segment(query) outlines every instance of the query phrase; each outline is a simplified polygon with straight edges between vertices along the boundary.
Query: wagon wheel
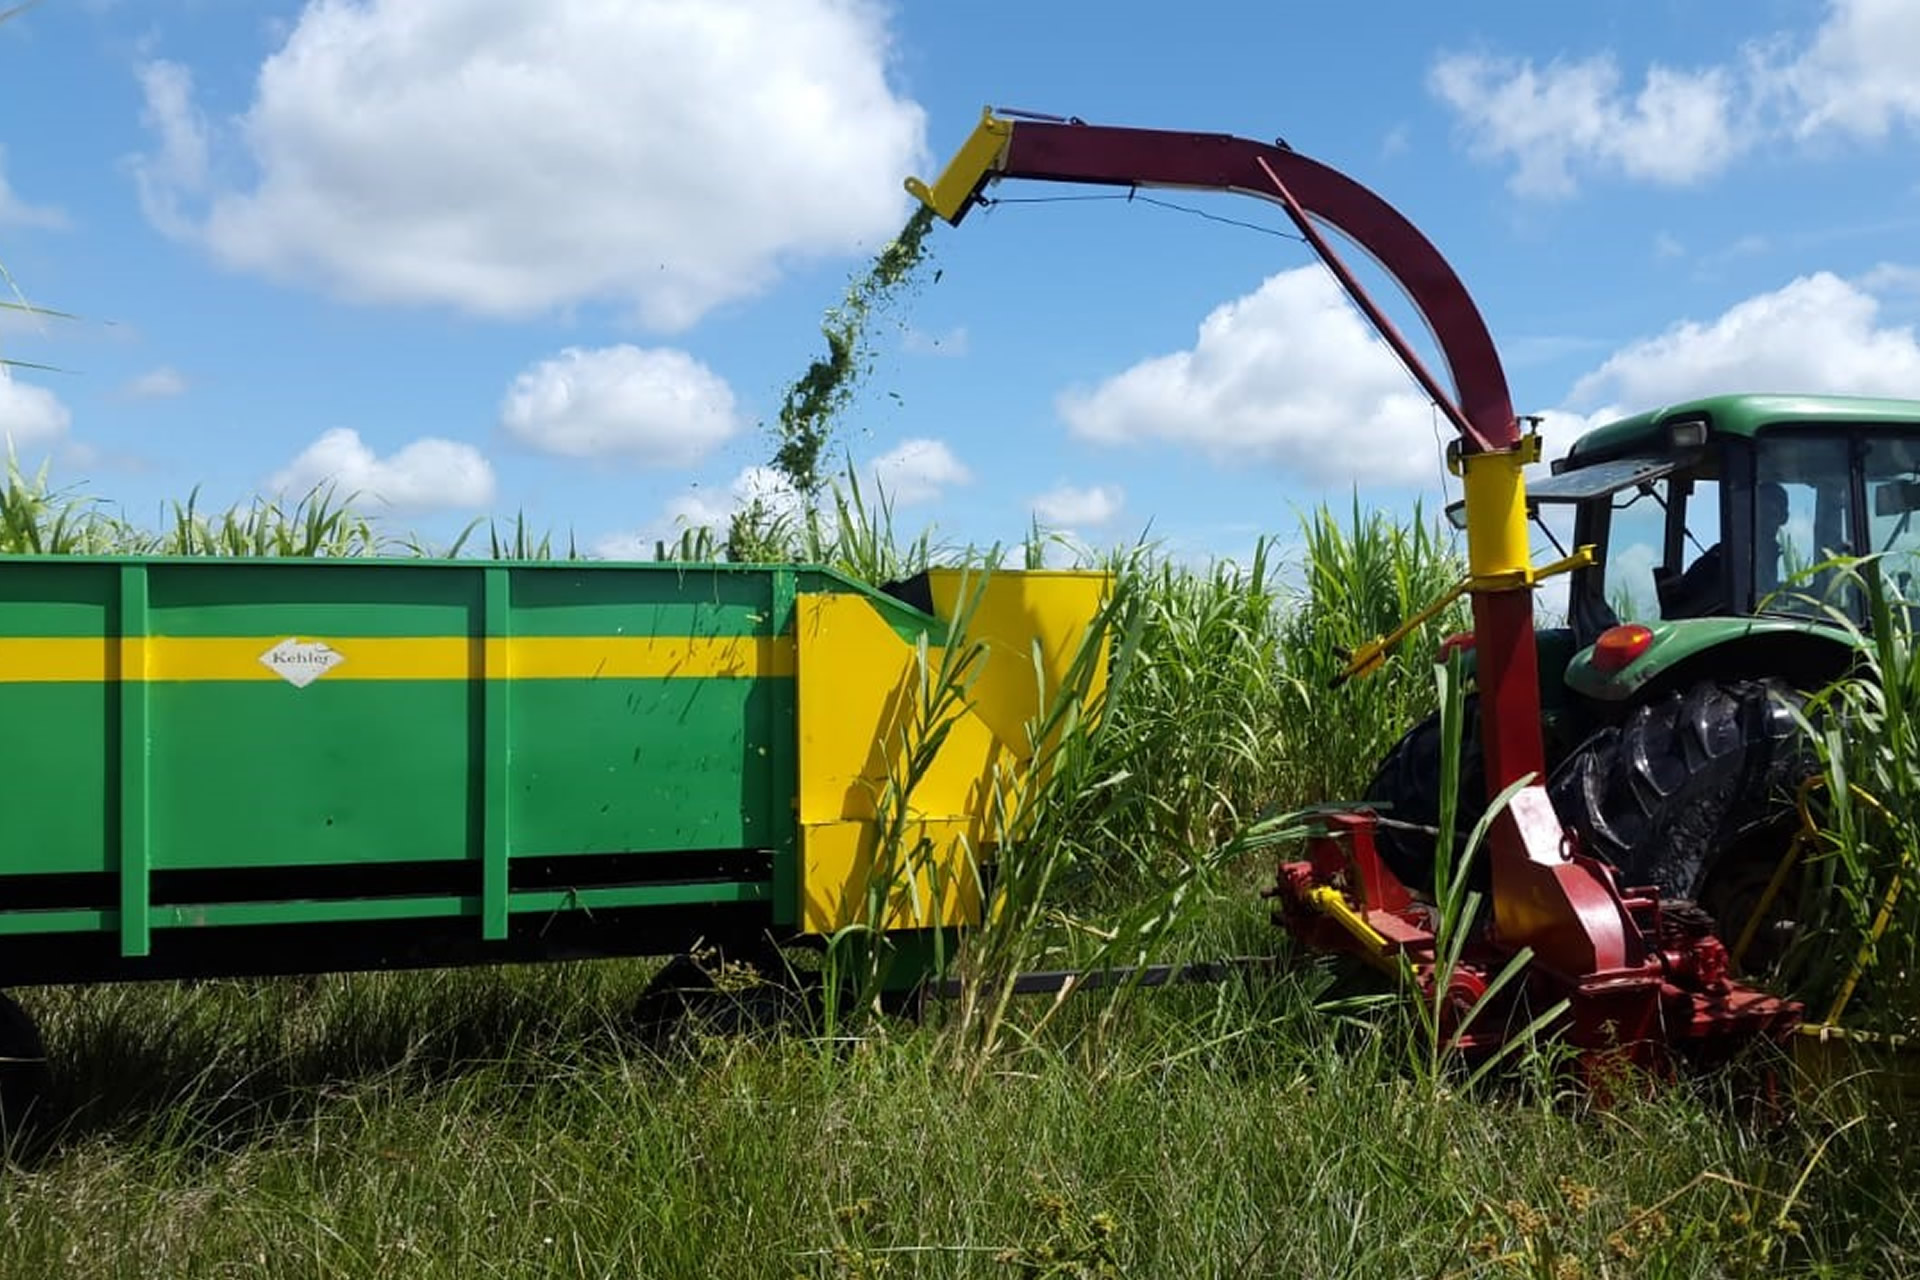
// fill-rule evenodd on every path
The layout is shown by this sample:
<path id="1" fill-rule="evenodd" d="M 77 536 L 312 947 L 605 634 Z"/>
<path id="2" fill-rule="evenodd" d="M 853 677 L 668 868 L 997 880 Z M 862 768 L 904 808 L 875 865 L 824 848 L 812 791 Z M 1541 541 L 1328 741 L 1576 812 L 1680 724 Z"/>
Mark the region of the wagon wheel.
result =
<path id="1" fill-rule="evenodd" d="M 43 1040 L 34 1019 L 10 996 L 0 991 L 0 1146 L 11 1145 L 45 1119 L 50 1083 L 50 1075 Z"/>
<path id="2" fill-rule="evenodd" d="M 765 939 L 744 946 L 699 948 L 675 956 L 653 976 L 634 1003 L 633 1020 L 637 1031 L 649 1044 L 664 1045 L 691 1032 L 708 1035 L 741 1036 L 776 1031 L 810 1015 L 817 996 L 803 974 L 792 973 L 778 948 Z"/>

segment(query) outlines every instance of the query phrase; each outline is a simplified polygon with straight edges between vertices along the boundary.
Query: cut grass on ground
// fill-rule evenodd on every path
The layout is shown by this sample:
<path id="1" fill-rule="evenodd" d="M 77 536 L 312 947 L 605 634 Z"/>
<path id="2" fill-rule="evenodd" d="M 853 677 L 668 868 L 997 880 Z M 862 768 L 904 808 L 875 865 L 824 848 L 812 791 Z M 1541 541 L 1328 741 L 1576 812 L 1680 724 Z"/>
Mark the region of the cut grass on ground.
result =
<path id="1" fill-rule="evenodd" d="M 937 1020 L 854 1041 L 709 1039 L 657 1058 L 617 1030 L 646 966 L 614 963 L 267 983 L 39 993 L 51 1037 L 99 1100 L 54 1160 L 9 1174 L 0 1274 L 27 1276 L 878 1276 L 1690 1276 L 1822 1274 L 1817 1259 L 1846 1259 L 1827 1274 L 1902 1274 L 1920 1247 L 1912 1145 L 1885 1123 L 1845 1128 L 1817 1108 L 1776 1129 L 1743 1120 L 1702 1084 L 1598 1114 L 1528 1084 L 1468 1097 L 1408 1070 L 1389 1021 L 1316 1011 L 1314 970 L 1268 984 L 1141 994 L 1095 1036 L 1091 1019 L 1073 1019 L 966 1090 L 942 1053 Z"/>

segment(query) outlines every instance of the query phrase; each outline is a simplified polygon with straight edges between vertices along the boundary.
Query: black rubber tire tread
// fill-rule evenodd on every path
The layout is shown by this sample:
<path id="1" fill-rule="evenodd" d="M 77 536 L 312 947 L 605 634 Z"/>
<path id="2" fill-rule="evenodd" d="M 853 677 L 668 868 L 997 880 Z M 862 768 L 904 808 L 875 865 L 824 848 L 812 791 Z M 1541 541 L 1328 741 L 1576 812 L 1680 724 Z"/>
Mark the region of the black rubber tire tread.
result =
<path id="1" fill-rule="evenodd" d="M 1398 821 L 1433 828 L 1438 827 L 1441 754 L 1441 721 L 1438 711 L 1409 730 L 1384 757 L 1364 796 L 1367 804 L 1380 807 L 1380 818 L 1387 819 L 1375 831 L 1376 848 L 1392 873 L 1416 893 L 1429 893 L 1434 887 L 1435 840 L 1429 833 L 1390 825 Z M 1476 694 L 1463 698 L 1459 790 L 1456 802 L 1454 851 L 1457 857 L 1464 850 L 1472 828 L 1486 809 L 1485 776 L 1479 731 Z M 1483 891 L 1489 888 L 1485 857 L 1479 857 L 1469 871 L 1472 886 Z"/>
<path id="2" fill-rule="evenodd" d="M 750 968 L 753 978 L 732 989 L 723 988 L 712 975 L 724 961 L 716 957 L 704 963 L 684 954 L 671 958 L 651 979 L 636 999 L 631 1020 L 642 1041 L 662 1045 L 691 1030 L 717 1036 L 742 1037 L 771 1032 L 810 1016 L 816 998 L 803 981 L 796 983 L 782 961 L 778 948 L 757 945 L 738 948 L 725 958 Z"/>
<path id="3" fill-rule="evenodd" d="M 1549 795 L 1562 821 L 1578 836 L 1585 851 L 1617 867 L 1622 888 L 1652 887 L 1669 899 L 1694 900 L 1719 858 L 1792 805 L 1794 785 L 1814 767 L 1812 755 L 1784 702 L 1797 697 L 1790 686 L 1770 679 L 1721 682 L 1703 681 L 1653 699 L 1633 710 L 1621 724 L 1599 730 L 1568 756 L 1549 780 Z"/>
<path id="4" fill-rule="evenodd" d="M 50 1088 L 50 1075 L 44 1043 L 34 1019 L 9 995 L 0 991 L 0 1149 L 12 1143 L 21 1135 L 30 1134 L 43 1118 Z"/>

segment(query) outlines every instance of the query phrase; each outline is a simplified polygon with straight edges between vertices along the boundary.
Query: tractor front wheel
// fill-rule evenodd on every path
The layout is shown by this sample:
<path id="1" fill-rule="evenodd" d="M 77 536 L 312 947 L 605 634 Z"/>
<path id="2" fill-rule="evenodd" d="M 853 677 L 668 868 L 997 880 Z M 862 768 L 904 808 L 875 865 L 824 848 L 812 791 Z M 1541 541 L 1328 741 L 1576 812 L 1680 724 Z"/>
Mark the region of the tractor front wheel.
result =
<path id="1" fill-rule="evenodd" d="M 1435 883 L 1436 833 L 1438 829 L 1442 740 L 1440 717 L 1437 712 L 1407 732 L 1381 762 L 1366 793 L 1365 802 L 1378 810 L 1380 821 L 1375 832 L 1375 846 L 1389 869 L 1406 887 L 1420 894 L 1432 892 Z M 1453 857 L 1463 856 L 1472 828 L 1486 809 L 1486 791 L 1476 695 L 1468 694 L 1463 701 Z M 1471 883 L 1483 892 L 1489 887 L 1484 855 L 1477 857 L 1469 872 Z"/>

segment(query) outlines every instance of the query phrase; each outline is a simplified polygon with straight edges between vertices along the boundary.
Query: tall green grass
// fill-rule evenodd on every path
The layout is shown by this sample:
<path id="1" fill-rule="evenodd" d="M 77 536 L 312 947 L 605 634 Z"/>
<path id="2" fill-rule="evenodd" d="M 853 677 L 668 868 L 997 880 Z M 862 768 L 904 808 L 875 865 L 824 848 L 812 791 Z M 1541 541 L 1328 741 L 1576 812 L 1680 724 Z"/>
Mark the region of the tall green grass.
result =
<path id="1" fill-rule="evenodd" d="M 1785 1131 L 1742 1126 L 1712 1089 L 1677 1090 L 1597 1116 L 1547 1095 L 1531 1101 L 1435 1094 L 1413 1086 L 1386 1045 L 1324 1015 L 1314 974 L 1263 986 L 1162 993 L 1125 1008 L 1093 1078 L 1064 1019 L 1013 1069 L 966 1089 L 932 1049 L 937 1028 L 828 1047 L 802 1040 L 708 1039 L 661 1058 L 635 1049 L 617 1030 L 634 978 L 622 965 L 319 980 L 296 998 L 220 984 L 42 1002 L 53 1038 L 99 1073 L 106 1096 L 92 1129 L 41 1166 L 7 1171 L 0 1264 L 5 1275 L 393 1277 L 496 1276 L 822 1277 L 1561 1276 L 1754 1277 L 1903 1274 L 1920 1244 L 1914 1197 L 1916 1150 L 1895 1131 L 1812 1113 Z"/>
<path id="2" fill-rule="evenodd" d="M 1843 1025 L 1910 1037 L 1920 1034 L 1920 893 L 1914 892 L 1920 852 L 1920 651 L 1916 651 L 1916 601 L 1905 599 L 1888 584 L 1878 559 L 1843 558 L 1808 567 L 1826 584 L 1818 599 L 1807 598 L 1807 610 L 1846 636 L 1859 655 L 1853 671 L 1812 695 L 1798 715 L 1811 747 L 1812 776 L 1801 799 L 1812 827 L 1804 830 L 1792 874 L 1784 878 L 1772 917 L 1794 921 L 1793 939 L 1770 976 L 1778 985 L 1806 999 L 1816 1020 L 1841 1009 Z M 1832 600 L 1864 601 L 1863 622 Z"/>
<path id="3" fill-rule="evenodd" d="M 1323 509 L 1301 521 L 1299 564 L 1269 538 L 1247 565 L 1189 569 L 1142 545 L 1083 560 L 1115 571 L 1115 593 L 1102 623 L 1115 674 L 1098 699 L 1070 677 L 1033 726 L 1057 783 L 1010 798 L 994 926 L 963 943 L 957 966 L 974 1001 L 934 1002 L 918 1024 L 872 1013 L 771 1038 L 694 1033 L 661 1052 L 634 1037 L 629 1013 L 653 967 L 627 962 L 21 992 L 45 1026 L 69 1125 L 36 1159 L 11 1166 L 0 1216 L 0 1275 L 1187 1276 L 1197 1275 L 1746 1276 L 1906 1273 L 1920 1250 L 1920 1164 L 1897 1122 L 1838 1091 L 1809 1098 L 1784 1126 L 1747 1120 L 1717 1081 L 1692 1081 L 1599 1115 L 1527 1065 L 1497 1088 L 1419 1065 L 1417 1027 L 1402 1014 L 1341 993 L 1332 968 L 1312 961 L 1208 988 L 1049 999 L 1008 997 L 1004 978 L 1023 967 L 1285 952 L 1256 895 L 1301 806 L 1355 797 L 1378 754 L 1440 699 L 1432 642 L 1465 619 L 1440 617 L 1369 678 L 1327 688 L 1352 650 L 1434 596 L 1461 571 L 1454 548 L 1422 522 L 1354 511 L 1341 520 Z M 77 552 L 179 549 L 188 554 L 364 554 L 396 550 L 329 499 L 189 516 L 152 532 L 135 531 L 18 474 L 0 500 L 0 549 Z M 1037 537 L 1014 556 L 895 537 L 887 504 L 847 489 L 832 516 L 768 549 L 882 580 L 968 554 L 980 571 L 1043 553 Z M 924 740 L 966 679 L 964 618 L 953 660 L 923 655 Z M 488 532 L 489 550 L 552 555 L 556 546 L 522 525 Z M 889 812 L 911 812 L 909 771 Z"/>
<path id="4" fill-rule="evenodd" d="M 1437 708 L 1434 656 L 1442 637 L 1472 628 L 1465 599 L 1457 600 L 1409 635 L 1375 673 L 1332 686 L 1347 667 L 1349 656 L 1369 640 L 1388 635 L 1457 584 L 1466 572 L 1464 550 L 1449 527 L 1431 519 L 1418 503 L 1404 519 L 1379 510 L 1363 511 L 1356 496 L 1344 527 L 1324 505 L 1302 517 L 1301 591 L 1287 603 L 1280 636 L 1286 663 L 1282 685 L 1284 726 L 1290 735 L 1281 753 L 1291 762 L 1290 793 L 1294 803 L 1352 800 L 1362 794 L 1380 758 L 1403 733 Z"/>
<path id="5" fill-rule="evenodd" d="M 1276 537 L 1259 539 L 1247 560 L 1194 569 L 1140 547 L 1108 555 L 1103 565 L 1116 575 L 1138 637 L 1127 678 L 1107 704 L 1113 725 L 1100 744 L 1099 777 L 1123 780 L 1090 792 L 1074 817 L 1109 875 L 1124 891 L 1209 854 L 1267 815 L 1361 797 L 1374 767 L 1401 734 L 1437 706 L 1433 656 L 1439 637 L 1468 625 L 1465 607 L 1453 606 L 1414 633 L 1370 676 L 1340 682 L 1353 650 L 1393 629 L 1456 582 L 1465 568 L 1458 549 L 1417 512 L 1406 522 L 1361 509 L 1356 501 L 1345 523 L 1324 506 L 1300 517 L 1298 549 L 1290 560 Z"/>

